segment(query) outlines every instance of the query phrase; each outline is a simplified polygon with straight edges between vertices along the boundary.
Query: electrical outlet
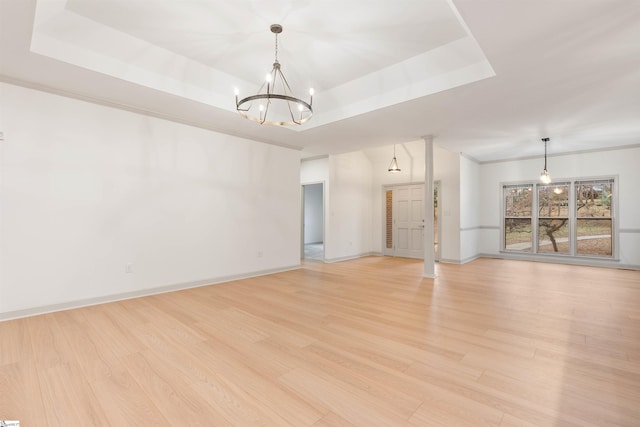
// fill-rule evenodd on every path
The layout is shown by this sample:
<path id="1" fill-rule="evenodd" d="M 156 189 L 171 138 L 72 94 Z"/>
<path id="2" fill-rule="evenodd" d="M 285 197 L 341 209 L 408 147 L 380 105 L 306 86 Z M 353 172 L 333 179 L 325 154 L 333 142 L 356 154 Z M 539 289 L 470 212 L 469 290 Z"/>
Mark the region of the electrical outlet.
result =
<path id="1" fill-rule="evenodd" d="M 125 265 L 125 272 L 126 274 L 130 274 L 133 273 L 133 267 L 131 263 Z"/>
<path id="2" fill-rule="evenodd" d="M 0 131 L 0 141 L 4 141 L 4 132 Z"/>
<path id="3" fill-rule="evenodd" d="M 263 256 L 263 252 L 262 251 L 258 251 L 257 253 L 257 257 L 260 258 L 264 257 Z"/>

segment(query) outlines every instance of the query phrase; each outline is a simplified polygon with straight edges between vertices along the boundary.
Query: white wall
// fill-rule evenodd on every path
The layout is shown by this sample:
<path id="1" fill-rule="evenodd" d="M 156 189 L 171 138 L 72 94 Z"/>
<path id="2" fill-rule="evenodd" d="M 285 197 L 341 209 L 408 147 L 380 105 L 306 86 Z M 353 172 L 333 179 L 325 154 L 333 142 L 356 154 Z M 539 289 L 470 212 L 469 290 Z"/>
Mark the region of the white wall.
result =
<path id="1" fill-rule="evenodd" d="M 323 183 L 317 184 L 309 184 L 304 187 L 304 243 L 319 243 L 323 242 Z"/>
<path id="2" fill-rule="evenodd" d="M 0 130 L 4 132 L 5 140 L 0 142 L 1 187 L 0 224 L 0 318 L 58 304 L 62 306 L 148 292 L 160 287 L 176 287 L 213 282 L 229 278 L 299 266 L 300 219 L 299 152 L 11 85 L 0 84 Z M 124 273 L 128 264 L 133 272 Z"/>
<path id="3" fill-rule="evenodd" d="M 415 183 L 425 183 L 425 143 L 423 139 L 412 142 L 396 145 L 396 156 L 402 172 L 394 173 L 388 173 L 388 167 L 392 154 L 391 147 L 383 147 L 386 155 L 382 156 L 377 152 L 370 151 L 370 156 L 374 159 L 372 163 L 373 179 L 373 219 L 372 248 L 375 253 L 382 253 L 384 212 L 383 186 L 388 185 Z M 460 262 L 460 155 L 446 150 L 434 143 L 434 181 L 440 181 L 440 195 L 439 199 L 442 215 L 440 219 L 441 235 L 441 260 L 447 262 Z"/>
<path id="4" fill-rule="evenodd" d="M 415 183 L 424 183 L 425 169 L 424 151 L 425 147 L 424 139 L 396 145 L 396 156 L 401 172 L 389 173 L 388 168 L 393 155 L 393 147 L 389 146 L 369 151 L 372 167 L 372 252 L 382 254 L 384 233 L 385 211 L 385 200 L 383 196 L 383 186 L 388 185 L 395 185 Z"/>
<path id="5" fill-rule="evenodd" d="M 329 158 L 327 157 L 310 160 L 302 160 L 300 168 L 300 180 L 301 184 L 309 184 L 323 182 L 327 183 L 329 179 Z M 326 185 L 325 190 L 326 192 Z"/>
<path id="6" fill-rule="evenodd" d="M 590 264 L 614 266 L 627 266 L 640 269 L 640 193 L 638 185 L 640 181 L 640 147 L 624 149 L 574 154 L 548 157 L 548 168 L 552 179 L 558 181 L 571 178 L 610 176 L 618 176 L 619 202 L 620 256 L 619 262 L 601 262 L 589 260 Z M 480 224 L 482 228 L 478 245 L 480 253 L 495 256 L 500 255 L 501 182 L 508 182 L 537 180 L 543 165 L 543 159 L 524 160 L 484 164 L 480 165 L 482 200 L 480 207 Z"/>
<path id="7" fill-rule="evenodd" d="M 478 163 L 460 155 L 460 258 L 461 262 L 465 262 L 478 256 L 479 251 L 478 244 L 480 233 L 480 210 L 479 205 L 483 199 L 480 194 L 480 168 Z"/>
<path id="8" fill-rule="evenodd" d="M 446 150 L 434 144 L 434 180 L 440 181 L 440 186 L 439 203 L 441 203 L 441 242 L 440 240 L 441 254 L 440 261 L 458 263 L 462 261 L 460 249 L 460 230 L 461 226 L 460 219 L 461 212 L 460 201 L 460 154 Z"/>
<path id="9" fill-rule="evenodd" d="M 331 191 L 327 195 L 330 201 L 328 209 L 330 221 L 325 222 L 325 257 L 327 261 L 336 261 L 369 254 L 372 250 L 372 168 L 371 163 L 362 151 L 329 156 L 329 179 Z"/>

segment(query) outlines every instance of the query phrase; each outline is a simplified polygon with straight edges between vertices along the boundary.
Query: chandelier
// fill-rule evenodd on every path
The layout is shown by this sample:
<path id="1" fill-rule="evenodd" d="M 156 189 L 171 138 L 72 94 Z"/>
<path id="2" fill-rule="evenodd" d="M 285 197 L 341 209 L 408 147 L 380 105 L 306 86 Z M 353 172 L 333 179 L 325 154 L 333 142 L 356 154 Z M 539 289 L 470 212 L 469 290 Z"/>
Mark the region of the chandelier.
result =
<path id="1" fill-rule="evenodd" d="M 248 96 L 239 100 L 239 90 L 235 89 L 236 110 L 244 117 L 257 123 L 278 126 L 299 125 L 309 120 L 313 114 L 312 105 L 314 90 L 309 89 L 309 103 L 292 95 L 292 91 L 282 71 L 278 58 L 278 35 L 284 30 L 280 24 L 273 24 L 270 28 L 271 32 L 275 34 L 275 58 L 271 72 L 267 76 L 255 95 Z"/>
<path id="2" fill-rule="evenodd" d="M 542 183 L 547 184 L 551 183 L 551 178 L 547 170 L 547 144 L 549 140 L 549 138 L 541 138 L 544 143 L 545 150 L 544 159 L 545 159 L 544 164 L 544 168 L 540 175 L 540 179 Z"/>

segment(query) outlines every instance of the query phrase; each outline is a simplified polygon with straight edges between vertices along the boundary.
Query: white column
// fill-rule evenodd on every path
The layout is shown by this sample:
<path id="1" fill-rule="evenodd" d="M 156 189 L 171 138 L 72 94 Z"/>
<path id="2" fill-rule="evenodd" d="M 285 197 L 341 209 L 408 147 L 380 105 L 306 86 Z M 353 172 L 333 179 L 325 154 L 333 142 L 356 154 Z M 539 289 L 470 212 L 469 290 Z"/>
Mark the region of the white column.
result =
<path id="1" fill-rule="evenodd" d="M 424 269 L 423 276 L 429 278 L 436 278 L 435 269 L 434 236 L 434 202 L 433 197 L 434 185 L 433 172 L 434 168 L 433 161 L 433 135 L 423 137 L 425 144 L 425 183 L 424 188 L 425 192 L 424 199 L 424 216 L 425 220 L 424 235 Z"/>

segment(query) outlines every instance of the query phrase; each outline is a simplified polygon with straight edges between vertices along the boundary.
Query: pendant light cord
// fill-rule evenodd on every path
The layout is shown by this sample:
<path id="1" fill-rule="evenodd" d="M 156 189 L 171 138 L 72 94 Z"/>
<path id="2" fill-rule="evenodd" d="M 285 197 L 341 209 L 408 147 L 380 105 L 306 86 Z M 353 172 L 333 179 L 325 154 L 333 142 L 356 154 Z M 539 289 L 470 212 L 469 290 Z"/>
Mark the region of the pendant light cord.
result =
<path id="1" fill-rule="evenodd" d="M 279 34 L 275 33 L 275 61 L 277 64 L 278 60 L 278 35 Z"/>

